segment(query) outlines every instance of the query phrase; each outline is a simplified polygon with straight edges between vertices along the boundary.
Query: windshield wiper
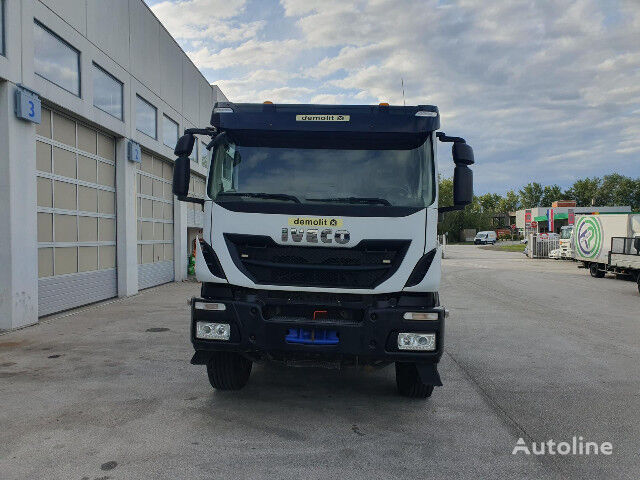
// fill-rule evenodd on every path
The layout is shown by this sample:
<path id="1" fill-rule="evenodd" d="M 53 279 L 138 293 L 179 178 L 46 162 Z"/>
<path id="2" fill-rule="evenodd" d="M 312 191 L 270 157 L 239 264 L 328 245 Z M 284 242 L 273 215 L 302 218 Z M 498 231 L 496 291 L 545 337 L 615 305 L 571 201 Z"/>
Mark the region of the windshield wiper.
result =
<path id="1" fill-rule="evenodd" d="M 268 199 L 287 200 L 292 201 L 296 203 L 301 203 L 299 199 L 293 195 L 283 194 L 266 193 L 256 192 L 222 192 L 218 194 L 218 197 L 225 196 L 242 197 L 261 198 Z"/>
<path id="2" fill-rule="evenodd" d="M 335 202 L 354 203 L 381 204 L 387 206 L 391 206 L 391 203 L 387 200 L 383 198 L 352 197 L 344 197 L 342 198 L 307 198 L 304 200 L 315 202 Z"/>

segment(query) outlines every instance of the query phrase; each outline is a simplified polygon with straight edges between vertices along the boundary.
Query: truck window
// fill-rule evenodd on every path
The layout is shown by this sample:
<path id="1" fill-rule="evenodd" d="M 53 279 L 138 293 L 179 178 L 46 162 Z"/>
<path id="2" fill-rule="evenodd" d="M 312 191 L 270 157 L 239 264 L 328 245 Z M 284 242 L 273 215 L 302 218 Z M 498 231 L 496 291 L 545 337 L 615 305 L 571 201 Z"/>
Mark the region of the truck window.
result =
<path id="1" fill-rule="evenodd" d="M 283 194 L 294 196 L 303 203 L 316 204 L 326 202 L 335 204 L 337 200 L 359 198 L 384 200 L 379 205 L 411 207 L 425 207 L 430 205 L 434 198 L 434 181 L 431 137 L 427 136 L 425 141 L 415 148 L 399 149 L 387 149 L 293 148 L 236 144 L 230 141 L 219 144 L 216 148 L 210 170 L 209 197 L 220 202 L 237 200 L 237 197 L 223 196 L 217 199 L 218 194 L 225 192 Z M 283 201 L 277 199 L 251 197 L 249 201 Z"/>

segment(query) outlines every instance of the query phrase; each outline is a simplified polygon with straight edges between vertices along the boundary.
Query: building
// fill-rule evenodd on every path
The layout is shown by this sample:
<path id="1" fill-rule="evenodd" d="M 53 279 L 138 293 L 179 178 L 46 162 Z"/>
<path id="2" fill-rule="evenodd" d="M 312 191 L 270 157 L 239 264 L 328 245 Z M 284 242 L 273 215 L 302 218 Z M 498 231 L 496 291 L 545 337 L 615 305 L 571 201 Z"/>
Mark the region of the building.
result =
<path id="1" fill-rule="evenodd" d="M 173 147 L 183 128 L 209 125 L 213 102 L 226 99 L 217 87 L 210 85 L 142 0 L 0 0 L 0 265 L 0 330 L 36 323 L 38 317 L 104 299 L 135 294 L 139 289 L 186 278 L 188 240 L 202 225 L 201 207 L 175 201 L 171 191 Z M 203 195 L 207 165 L 204 144 L 200 140 L 192 157 L 193 195 Z M 23 109 L 15 110 L 16 94 Z"/>
<path id="2" fill-rule="evenodd" d="M 576 215 L 598 213 L 627 213 L 631 212 L 631 206 L 613 206 L 601 207 L 597 206 L 581 207 L 575 206 L 575 201 L 572 205 L 567 202 L 555 202 L 551 207 L 534 207 L 530 209 L 522 209 L 515 212 L 516 229 L 522 234 L 550 232 L 549 225 L 549 211 L 553 211 L 553 233 L 559 233 L 562 226 L 573 224 L 572 219 Z"/>

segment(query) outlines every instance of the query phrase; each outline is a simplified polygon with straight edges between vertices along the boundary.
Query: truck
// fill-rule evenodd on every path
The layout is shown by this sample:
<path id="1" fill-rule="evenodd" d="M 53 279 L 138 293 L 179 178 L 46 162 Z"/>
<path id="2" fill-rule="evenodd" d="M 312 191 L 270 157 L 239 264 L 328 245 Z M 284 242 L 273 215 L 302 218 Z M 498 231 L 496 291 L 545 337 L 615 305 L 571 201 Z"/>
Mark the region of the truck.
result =
<path id="1" fill-rule="evenodd" d="M 446 308 L 440 303 L 441 254 L 437 236 L 438 215 L 470 204 L 473 194 L 473 149 L 460 137 L 452 137 L 440 132 L 440 114 L 436 106 L 334 105 L 217 102 L 214 106 L 209 127 L 186 129 L 175 147 L 173 191 L 180 201 L 201 203 L 204 210 L 203 235 L 196 245 L 195 273 L 201 284 L 200 296 L 191 299 L 191 342 L 195 351 L 190 363 L 205 366 L 211 386 L 219 390 L 238 390 L 247 384 L 254 362 L 272 361 L 291 366 L 317 366 L 335 368 L 357 365 L 380 367 L 395 364 L 397 391 L 413 399 L 430 397 L 435 386 L 442 385 L 437 366 L 444 349 Z M 196 135 L 209 137 L 210 164 L 205 199 L 189 197 L 190 159 Z M 436 153 L 437 142 L 451 143 L 454 168 L 453 205 L 438 207 L 438 173 Z"/>
<path id="2" fill-rule="evenodd" d="M 559 258 L 566 259 L 574 259 L 573 234 L 574 225 L 566 225 L 561 227 L 559 245 Z"/>
<path id="3" fill-rule="evenodd" d="M 574 258 L 578 261 L 582 262 L 582 266 L 589 269 L 591 276 L 595 278 L 603 278 L 607 272 L 630 276 L 638 282 L 638 288 L 640 293 L 640 212 L 635 213 L 609 213 L 582 215 L 578 216 L 573 232 Z"/>

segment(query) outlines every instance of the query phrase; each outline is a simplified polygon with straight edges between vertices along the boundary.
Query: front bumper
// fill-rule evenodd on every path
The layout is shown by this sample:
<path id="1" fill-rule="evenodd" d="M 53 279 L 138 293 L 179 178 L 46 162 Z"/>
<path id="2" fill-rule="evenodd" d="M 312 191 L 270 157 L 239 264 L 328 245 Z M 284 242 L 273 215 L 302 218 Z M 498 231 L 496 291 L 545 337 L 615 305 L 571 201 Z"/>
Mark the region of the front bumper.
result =
<path id="1" fill-rule="evenodd" d="M 395 362 L 408 362 L 422 364 L 436 364 L 443 353 L 445 309 L 441 306 L 431 307 L 408 307 L 392 306 L 384 308 L 371 307 L 362 310 L 360 321 L 347 321 L 305 318 L 265 318 L 262 304 L 258 302 L 244 301 L 226 298 L 193 298 L 191 304 L 191 340 L 196 352 L 191 363 L 206 364 L 212 351 L 228 351 L 240 353 L 252 359 L 270 359 L 274 360 L 305 359 L 325 361 L 337 361 L 341 363 L 380 364 Z M 319 329 L 336 331 L 339 340 L 335 345 L 312 345 L 287 342 L 285 338 L 291 328 Z M 397 336 L 399 332 L 435 333 L 436 337 L 436 348 L 432 351 L 413 351 L 399 350 L 397 346 Z M 197 320 L 231 325 L 229 340 L 204 340 L 195 337 Z M 404 320 L 403 314 L 409 312 L 438 312 L 438 320 Z M 196 308 L 197 303 L 224 303 L 226 310 L 208 310 Z"/>

